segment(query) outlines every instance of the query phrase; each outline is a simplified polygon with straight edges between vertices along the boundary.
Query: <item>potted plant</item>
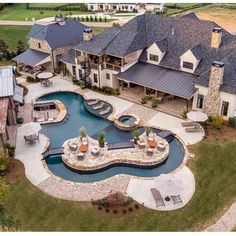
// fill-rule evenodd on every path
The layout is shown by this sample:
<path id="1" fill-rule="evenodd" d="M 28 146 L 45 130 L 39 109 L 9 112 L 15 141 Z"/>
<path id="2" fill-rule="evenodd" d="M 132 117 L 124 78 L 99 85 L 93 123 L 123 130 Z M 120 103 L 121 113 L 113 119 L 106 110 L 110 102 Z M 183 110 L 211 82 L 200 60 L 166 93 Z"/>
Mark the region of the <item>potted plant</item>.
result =
<path id="1" fill-rule="evenodd" d="M 82 138 L 86 137 L 86 131 L 84 127 L 81 127 L 80 130 L 80 137 L 82 141 Z"/>
<path id="2" fill-rule="evenodd" d="M 15 154 L 15 147 L 8 143 L 7 142 L 4 146 L 8 153 L 9 157 L 13 157 Z"/>
<path id="3" fill-rule="evenodd" d="M 139 131 L 136 127 L 136 129 L 134 129 L 133 134 L 134 139 L 134 143 L 137 144 L 137 142 L 139 139 Z"/>
<path id="4" fill-rule="evenodd" d="M 147 127 L 145 128 L 146 136 L 150 136 L 149 135 L 151 132 L 152 131 L 150 127 Z"/>
<path id="5" fill-rule="evenodd" d="M 157 100 L 154 96 L 154 98 L 152 98 L 151 103 L 152 108 L 156 108 L 157 106 Z"/>
<path id="6" fill-rule="evenodd" d="M 145 96 L 144 95 L 141 99 L 141 104 L 146 104 L 147 102 L 147 97 Z"/>
<path id="7" fill-rule="evenodd" d="M 99 132 L 99 145 L 102 149 L 104 147 L 105 143 L 105 132 L 101 132 L 100 134 Z"/>

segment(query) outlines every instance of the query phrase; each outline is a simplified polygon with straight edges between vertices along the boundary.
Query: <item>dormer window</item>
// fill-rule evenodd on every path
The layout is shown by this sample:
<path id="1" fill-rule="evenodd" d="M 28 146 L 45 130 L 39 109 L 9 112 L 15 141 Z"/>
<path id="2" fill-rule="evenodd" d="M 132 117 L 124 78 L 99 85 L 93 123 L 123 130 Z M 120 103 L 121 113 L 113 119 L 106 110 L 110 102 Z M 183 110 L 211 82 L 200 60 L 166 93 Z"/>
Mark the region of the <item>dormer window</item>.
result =
<path id="1" fill-rule="evenodd" d="M 159 60 L 159 59 L 158 55 L 153 54 L 149 54 L 149 60 L 158 62 Z"/>
<path id="2" fill-rule="evenodd" d="M 189 62 L 183 61 L 183 68 L 189 69 L 193 70 L 194 66 L 193 63 Z"/>

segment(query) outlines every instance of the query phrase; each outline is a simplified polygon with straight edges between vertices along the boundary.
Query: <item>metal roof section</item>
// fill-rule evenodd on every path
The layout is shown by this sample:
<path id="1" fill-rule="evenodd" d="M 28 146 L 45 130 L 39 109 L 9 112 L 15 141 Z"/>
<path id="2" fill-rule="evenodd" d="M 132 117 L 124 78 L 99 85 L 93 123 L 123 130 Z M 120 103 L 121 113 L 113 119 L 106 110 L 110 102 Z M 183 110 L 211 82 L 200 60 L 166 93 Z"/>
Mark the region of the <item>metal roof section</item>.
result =
<path id="1" fill-rule="evenodd" d="M 6 67 L 0 67 L 0 97 L 4 97 L 13 96 L 14 91 L 13 88 L 13 74 L 12 67 L 10 66 Z"/>
<path id="2" fill-rule="evenodd" d="M 24 89 L 21 87 L 16 85 L 14 89 L 14 94 L 13 99 L 18 102 L 21 103 L 23 103 L 23 93 Z"/>
<path id="3" fill-rule="evenodd" d="M 124 72 L 117 74 L 117 77 L 126 81 L 132 82 L 132 83 L 150 88 L 166 93 L 170 94 L 187 99 L 191 99 L 196 91 L 194 84 L 194 80 L 198 77 L 192 74 L 180 71 L 170 69 L 154 65 L 141 62 L 139 62 L 134 65 Z"/>
<path id="4" fill-rule="evenodd" d="M 31 49 L 29 49 L 19 55 L 13 58 L 12 60 L 28 65 L 34 67 L 38 65 L 43 64 L 47 62 L 51 61 L 51 57 L 50 54 L 45 53 Z"/>

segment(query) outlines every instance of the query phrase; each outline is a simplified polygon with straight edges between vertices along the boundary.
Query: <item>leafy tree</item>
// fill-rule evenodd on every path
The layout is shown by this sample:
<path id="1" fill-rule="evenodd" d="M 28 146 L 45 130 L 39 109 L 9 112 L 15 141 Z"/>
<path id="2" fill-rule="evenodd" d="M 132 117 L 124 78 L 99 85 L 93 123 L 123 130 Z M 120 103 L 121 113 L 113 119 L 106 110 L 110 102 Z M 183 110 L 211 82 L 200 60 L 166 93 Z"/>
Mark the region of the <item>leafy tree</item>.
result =
<path id="1" fill-rule="evenodd" d="M 25 47 L 22 41 L 20 40 L 17 41 L 17 47 L 16 45 L 17 49 L 17 54 L 18 54 L 22 53 L 25 49 Z"/>
<path id="2" fill-rule="evenodd" d="M 2 53 L 4 57 L 5 57 L 8 51 L 8 47 L 7 43 L 3 40 L 0 39 L 0 53 Z"/>
<path id="3" fill-rule="evenodd" d="M 80 11 L 87 11 L 88 9 L 87 10 L 87 5 L 84 3 L 80 3 L 79 6 Z"/>

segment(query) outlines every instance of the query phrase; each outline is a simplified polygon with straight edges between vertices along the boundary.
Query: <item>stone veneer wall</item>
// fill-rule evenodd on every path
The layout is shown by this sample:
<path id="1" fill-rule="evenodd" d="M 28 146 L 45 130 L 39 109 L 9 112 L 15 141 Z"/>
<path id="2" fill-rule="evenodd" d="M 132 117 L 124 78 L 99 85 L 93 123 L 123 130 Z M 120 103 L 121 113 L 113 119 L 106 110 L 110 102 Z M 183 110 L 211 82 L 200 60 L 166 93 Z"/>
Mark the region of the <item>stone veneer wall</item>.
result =
<path id="1" fill-rule="evenodd" d="M 212 34 L 211 43 L 211 47 L 214 48 L 219 48 L 221 42 L 221 38 L 222 34 L 221 32 L 214 32 L 213 30 Z"/>
<path id="2" fill-rule="evenodd" d="M 215 116 L 219 114 L 220 100 L 219 91 L 221 83 L 222 83 L 224 71 L 224 67 L 218 67 L 213 65 L 211 69 L 211 72 L 209 80 L 209 86 L 207 95 L 204 100 L 203 107 L 203 112 L 204 112 L 209 116 Z"/>
<path id="3" fill-rule="evenodd" d="M 32 49 L 46 53 L 51 54 L 51 49 L 47 42 L 46 41 L 32 38 L 30 38 L 29 43 L 29 47 Z M 38 43 L 42 44 L 41 45 L 41 48 L 38 47 Z"/>

